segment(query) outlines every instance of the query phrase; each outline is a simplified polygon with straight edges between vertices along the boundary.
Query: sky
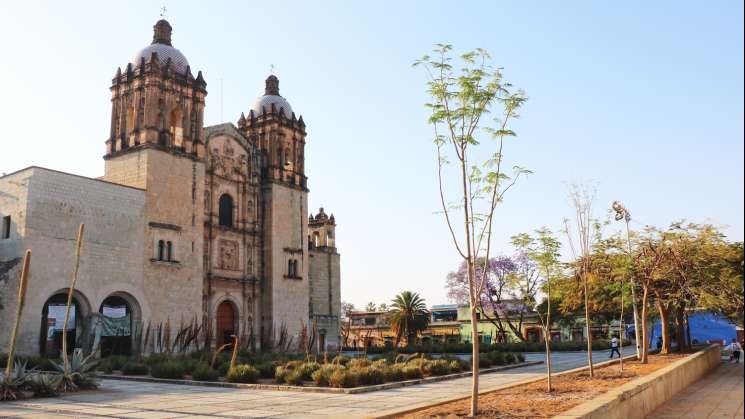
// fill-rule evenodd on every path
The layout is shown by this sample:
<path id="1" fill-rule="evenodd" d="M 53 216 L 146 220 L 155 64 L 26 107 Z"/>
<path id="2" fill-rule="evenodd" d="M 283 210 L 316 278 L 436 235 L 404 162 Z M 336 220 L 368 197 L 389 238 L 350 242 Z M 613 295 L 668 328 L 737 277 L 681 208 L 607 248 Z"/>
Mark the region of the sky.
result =
<path id="1" fill-rule="evenodd" d="M 404 289 L 419 292 L 429 304 L 446 303 L 445 276 L 460 264 L 439 209 L 432 127 L 427 122 L 425 72 L 410 65 L 437 43 L 451 43 L 458 54 L 477 47 L 487 49 L 508 80 L 530 97 L 513 128 L 519 135 L 506 144 L 505 162 L 529 168 L 535 173 L 517 184 L 496 211 L 494 246 L 497 253 L 510 254 L 509 236 L 547 226 L 557 232 L 572 209 L 566 193 L 568 183 L 590 183 L 596 188 L 596 216 L 603 217 L 613 200 L 622 200 L 633 216 L 631 227 L 664 226 L 679 219 L 717 224 L 731 240 L 743 240 L 743 3 L 739 1 L 693 2 L 686 1 L 630 2 L 407 1 L 286 1 L 278 2 L 239 1 L 231 2 L 165 1 L 167 18 L 173 26 L 173 44 L 187 56 L 193 72 L 201 69 L 208 84 L 205 126 L 238 119 L 262 92 L 272 65 L 280 81 L 280 92 L 307 123 L 306 165 L 311 210 L 323 206 L 337 217 L 337 246 L 341 256 L 342 299 L 362 308 L 368 301 L 382 304 Z M 139 49 L 149 44 L 163 2 L 60 2 L 16 1 L 0 3 L 0 38 L 3 42 L 0 70 L 0 174 L 36 165 L 93 177 L 103 175 L 103 156 L 110 123 L 110 84 L 118 66 L 124 67 Z"/>

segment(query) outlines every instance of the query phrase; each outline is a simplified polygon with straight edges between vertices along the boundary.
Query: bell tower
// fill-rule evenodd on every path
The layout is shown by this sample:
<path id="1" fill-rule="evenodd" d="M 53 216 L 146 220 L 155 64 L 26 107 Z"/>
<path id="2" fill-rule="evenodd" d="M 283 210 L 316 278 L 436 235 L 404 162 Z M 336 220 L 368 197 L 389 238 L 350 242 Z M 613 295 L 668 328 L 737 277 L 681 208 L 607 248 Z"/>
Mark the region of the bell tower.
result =
<path id="1" fill-rule="evenodd" d="M 202 134 L 206 87 L 201 71 L 194 77 L 186 57 L 177 49 L 172 46 L 171 38 L 172 28 L 168 21 L 161 19 L 154 26 L 152 43 L 138 52 L 124 70 L 118 69 L 111 85 L 112 103 L 110 135 L 106 143 L 106 160 L 139 148 L 156 148 L 201 159 L 204 154 L 204 144 Z"/>

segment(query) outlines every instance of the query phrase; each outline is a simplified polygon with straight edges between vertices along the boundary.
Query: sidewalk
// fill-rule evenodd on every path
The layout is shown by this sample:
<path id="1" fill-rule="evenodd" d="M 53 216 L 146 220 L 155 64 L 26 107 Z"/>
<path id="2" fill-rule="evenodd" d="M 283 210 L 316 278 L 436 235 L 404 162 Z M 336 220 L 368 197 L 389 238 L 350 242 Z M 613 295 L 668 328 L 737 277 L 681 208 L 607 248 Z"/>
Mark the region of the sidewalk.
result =
<path id="1" fill-rule="evenodd" d="M 735 364 L 725 362 L 712 372 L 687 388 L 650 414 L 647 418 L 743 418 L 744 363 Z"/>

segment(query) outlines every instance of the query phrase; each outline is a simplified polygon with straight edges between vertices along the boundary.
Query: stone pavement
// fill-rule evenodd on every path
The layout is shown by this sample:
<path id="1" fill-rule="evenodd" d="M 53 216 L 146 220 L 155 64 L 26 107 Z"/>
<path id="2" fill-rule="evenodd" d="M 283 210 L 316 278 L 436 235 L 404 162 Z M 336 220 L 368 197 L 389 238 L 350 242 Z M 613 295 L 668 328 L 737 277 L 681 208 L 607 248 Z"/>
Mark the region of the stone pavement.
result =
<path id="1" fill-rule="evenodd" d="M 647 418 L 743 418 L 744 372 L 743 363 L 737 364 L 729 364 L 725 361 L 722 365 L 698 381 L 679 393 L 673 398 L 650 414 Z"/>
<path id="2" fill-rule="evenodd" d="M 136 382 L 130 381 L 102 380 L 101 390 L 69 394 L 59 398 L 33 399 L 0 404 L 0 417 L 21 417 L 25 419 L 55 417 L 99 418 L 103 417 L 130 418 L 270 417 L 274 418 L 363 417 L 379 411 L 400 408 L 427 401 L 434 402 L 469 393 L 470 377 L 360 394 L 313 393 L 269 390 L 255 390 Z M 482 375 L 480 379 L 481 389 L 488 389 L 531 378 L 543 376 L 546 366 L 542 364 Z M 554 354 L 554 368 L 556 372 L 582 366 L 586 361 L 586 352 L 565 352 Z M 594 353 L 596 362 L 607 361 L 607 352 L 599 351 Z M 526 354 L 526 360 L 543 360 L 543 354 Z"/>

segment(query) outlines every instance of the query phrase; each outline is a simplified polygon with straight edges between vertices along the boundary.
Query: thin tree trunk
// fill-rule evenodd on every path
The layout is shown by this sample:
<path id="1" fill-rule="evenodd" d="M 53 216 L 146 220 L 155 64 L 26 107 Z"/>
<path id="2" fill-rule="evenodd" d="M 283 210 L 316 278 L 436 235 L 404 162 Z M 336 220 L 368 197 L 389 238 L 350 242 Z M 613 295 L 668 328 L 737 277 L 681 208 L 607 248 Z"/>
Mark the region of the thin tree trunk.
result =
<path id="1" fill-rule="evenodd" d="M 649 288 L 645 286 L 643 287 L 642 306 L 641 313 L 642 335 L 642 350 L 641 363 L 644 364 L 648 363 L 649 340 L 648 335 L 647 316 L 648 296 Z"/>
<path id="2" fill-rule="evenodd" d="M 82 241 L 84 230 L 84 224 L 80 224 L 76 243 L 75 264 L 73 272 L 73 276 L 71 286 L 68 292 L 68 296 L 65 317 L 63 325 L 62 343 L 63 361 L 65 372 L 69 372 L 69 362 L 67 350 L 67 336 L 68 324 L 73 295 L 77 280 L 78 274 Z M 79 314 L 80 313 L 76 313 L 76 321 Z"/>
<path id="3" fill-rule="evenodd" d="M 594 370 L 592 354 L 592 341 L 591 324 L 589 306 L 589 297 L 588 284 L 587 280 L 586 273 L 584 273 L 584 283 L 585 305 L 585 313 L 586 327 L 587 341 L 588 361 L 590 377 L 594 377 Z"/>
<path id="4" fill-rule="evenodd" d="M 660 354 L 666 354 L 670 353 L 670 344 L 669 323 L 668 325 L 669 317 L 669 309 L 666 304 L 662 303 L 658 297 L 657 304 L 658 310 L 660 314 L 661 330 L 662 342 L 662 346 Z"/>
<path id="5" fill-rule="evenodd" d="M 550 333 L 551 321 L 551 291 L 550 274 L 547 269 L 547 313 L 544 328 L 544 340 L 546 344 L 546 353 L 547 375 L 547 389 L 549 393 L 552 391 L 552 364 L 550 343 L 551 339 Z"/>
<path id="6" fill-rule="evenodd" d="M 686 336 L 687 344 L 687 348 L 692 351 L 692 344 L 689 319 L 687 312 L 684 316 L 685 318 Z"/>
<path id="7" fill-rule="evenodd" d="M 620 312 L 619 333 L 619 360 L 620 370 L 623 371 L 623 360 L 624 356 L 623 349 L 623 335 L 625 334 L 624 321 L 624 301 L 623 284 L 621 287 L 621 308 Z"/>
<path id="8" fill-rule="evenodd" d="M 685 315 L 685 311 L 684 304 L 676 308 L 676 338 L 678 345 L 678 352 L 684 352 L 687 348 L 687 343 L 685 337 L 685 323 L 684 319 Z"/>
<path id="9" fill-rule="evenodd" d="M 27 250 L 24 256 L 19 285 L 17 310 L 16 311 L 15 322 L 11 336 L 9 346 L 7 362 L 5 372 L 5 377 L 8 378 L 12 376 L 12 372 L 14 365 L 14 355 L 17 335 L 24 306 L 27 287 L 27 278 L 29 269 L 31 254 L 31 250 Z"/>
<path id="10" fill-rule="evenodd" d="M 472 391 L 471 400 L 471 416 L 476 416 L 478 409 L 478 399 L 479 377 L 479 346 L 478 323 L 476 308 L 472 302 L 471 307 L 472 342 L 472 384 L 471 393 Z"/>

